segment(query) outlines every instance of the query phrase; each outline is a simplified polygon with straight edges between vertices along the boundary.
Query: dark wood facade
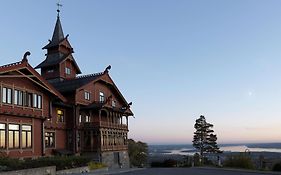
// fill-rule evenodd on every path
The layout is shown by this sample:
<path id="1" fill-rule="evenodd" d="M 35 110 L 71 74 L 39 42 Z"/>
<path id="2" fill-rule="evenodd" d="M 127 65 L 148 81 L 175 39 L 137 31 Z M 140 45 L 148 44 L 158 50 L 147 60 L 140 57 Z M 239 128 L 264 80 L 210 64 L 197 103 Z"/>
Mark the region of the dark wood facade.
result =
<path id="1" fill-rule="evenodd" d="M 73 50 L 68 40 L 68 35 L 64 37 L 59 17 L 58 16 L 52 39 L 43 49 L 47 49 L 46 59 L 36 67 L 34 68 L 28 64 L 27 55 L 19 62 L 6 65 L 0 67 L 0 149 L 1 153 L 13 157 L 33 157 L 46 156 L 56 154 L 85 154 L 92 153 L 96 155 L 97 159 L 102 159 L 102 154 L 108 152 L 127 151 L 128 117 L 134 115 L 130 109 L 131 104 L 127 102 L 109 75 L 110 66 L 106 68 L 103 72 L 87 75 L 77 76 L 81 72 L 72 54 Z M 41 75 L 34 70 L 41 69 Z"/>

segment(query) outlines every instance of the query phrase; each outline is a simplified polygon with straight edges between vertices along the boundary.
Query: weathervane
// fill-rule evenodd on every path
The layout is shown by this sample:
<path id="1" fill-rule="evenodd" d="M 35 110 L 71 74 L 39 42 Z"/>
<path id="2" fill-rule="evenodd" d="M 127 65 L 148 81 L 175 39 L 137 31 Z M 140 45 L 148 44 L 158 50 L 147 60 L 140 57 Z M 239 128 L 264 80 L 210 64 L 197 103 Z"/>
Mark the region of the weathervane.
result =
<path id="1" fill-rule="evenodd" d="M 57 10 L 58 14 L 57 14 L 59 18 L 60 8 L 61 6 L 62 8 L 62 3 L 61 5 L 59 1 L 58 0 L 57 6 Z"/>

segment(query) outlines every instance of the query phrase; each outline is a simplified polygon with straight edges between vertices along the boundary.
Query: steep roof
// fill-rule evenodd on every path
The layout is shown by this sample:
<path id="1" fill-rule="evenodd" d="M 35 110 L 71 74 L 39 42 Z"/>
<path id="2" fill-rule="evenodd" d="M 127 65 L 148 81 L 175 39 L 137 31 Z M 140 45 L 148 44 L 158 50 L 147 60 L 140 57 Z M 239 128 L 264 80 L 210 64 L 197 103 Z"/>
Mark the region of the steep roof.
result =
<path id="1" fill-rule="evenodd" d="M 48 54 L 45 60 L 35 67 L 35 69 L 44 67 L 56 65 L 58 64 L 69 56 L 71 54 L 56 53 L 52 53 L 54 54 Z"/>
<path id="2" fill-rule="evenodd" d="M 101 72 L 101 73 L 90 74 L 88 75 L 78 76 L 74 79 L 68 79 L 58 82 L 52 83 L 52 84 L 58 91 L 63 92 L 69 92 L 74 91 L 79 88 L 89 83 L 94 80 L 95 80 L 105 74 L 103 73 L 105 72 Z"/>
<path id="3" fill-rule="evenodd" d="M 74 66 L 77 70 L 76 74 L 81 74 L 81 71 L 77 63 L 73 57 L 72 55 L 73 51 L 73 49 L 70 44 L 67 38 L 68 38 L 68 35 L 65 37 L 63 33 L 62 25 L 61 24 L 60 18 L 58 15 L 57 18 L 55 26 L 53 33 L 52 40 L 44 47 L 41 49 L 47 49 L 48 51 L 47 56 L 45 60 L 35 67 L 35 69 L 40 68 L 52 66 L 57 65 L 63 61 L 68 58 L 70 58 L 74 65 Z M 59 49 L 60 46 L 64 46 L 67 47 L 69 52 L 67 53 L 62 53 Z"/>
<path id="4" fill-rule="evenodd" d="M 52 94 L 60 99 L 65 102 L 67 100 L 61 95 L 62 94 L 58 91 L 49 83 L 31 66 L 30 66 L 26 57 L 31 54 L 28 52 L 26 52 L 22 60 L 22 61 L 5 65 L 1 66 L 0 67 L 0 75 L 3 74 L 5 74 L 14 71 L 21 75 L 21 76 L 26 78 L 30 80 L 44 89 L 48 91 Z M 8 76 L 10 75 L 6 75 L 4 76 Z M 27 73 L 28 71 L 28 75 Z"/>
<path id="5" fill-rule="evenodd" d="M 43 49 L 47 49 L 54 46 L 58 45 L 59 43 L 65 39 L 63 32 L 62 27 L 60 20 L 60 18 L 61 17 L 57 16 L 57 20 L 55 26 L 53 34 L 52 39 L 49 44 L 48 44 L 44 47 L 43 48 Z"/>

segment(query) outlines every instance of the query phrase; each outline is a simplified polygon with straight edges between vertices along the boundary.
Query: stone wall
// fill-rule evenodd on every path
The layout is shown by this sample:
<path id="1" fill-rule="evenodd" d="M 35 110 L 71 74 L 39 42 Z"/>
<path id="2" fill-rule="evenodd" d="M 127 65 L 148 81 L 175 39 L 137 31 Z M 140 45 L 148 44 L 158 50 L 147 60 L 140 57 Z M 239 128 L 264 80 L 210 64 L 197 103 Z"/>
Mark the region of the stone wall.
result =
<path id="1" fill-rule="evenodd" d="M 129 160 L 129 156 L 127 151 L 119 151 L 117 152 L 106 152 L 102 153 L 102 163 L 106 164 L 109 168 L 129 168 L 130 166 Z"/>
<path id="2" fill-rule="evenodd" d="M 54 166 L 48 166 L 50 167 L 45 167 L 29 169 L 19 170 L 15 171 L 1 172 L 0 175 L 56 175 L 56 167 Z"/>
<path id="3" fill-rule="evenodd" d="M 69 169 L 57 171 L 56 174 L 57 175 L 69 174 L 78 173 L 85 173 L 90 171 L 88 167 L 89 166 L 84 166 L 86 167 L 81 167 Z"/>

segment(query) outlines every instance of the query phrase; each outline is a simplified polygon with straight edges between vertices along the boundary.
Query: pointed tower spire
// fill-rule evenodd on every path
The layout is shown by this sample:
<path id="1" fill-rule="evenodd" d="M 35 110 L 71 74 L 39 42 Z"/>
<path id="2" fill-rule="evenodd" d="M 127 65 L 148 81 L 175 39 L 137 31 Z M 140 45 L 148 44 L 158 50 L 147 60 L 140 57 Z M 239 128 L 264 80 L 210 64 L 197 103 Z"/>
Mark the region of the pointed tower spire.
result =
<path id="1" fill-rule="evenodd" d="M 59 43 L 63 38 L 64 40 L 64 35 L 63 33 L 62 26 L 61 24 L 59 15 L 58 14 L 57 19 L 54 30 L 51 42 L 54 43 Z"/>
<path id="2" fill-rule="evenodd" d="M 53 33 L 52 38 L 47 45 L 42 48 L 47 50 L 46 59 L 37 66 L 34 68 L 40 68 L 41 70 L 41 75 L 47 80 L 51 82 L 61 81 L 67 79 L 71 79 L 75 78 L 77 74 L 81 74 L 81 73 L 80 69 L 75 60 L 72 54 L 73 53 L 74 53 L 73 49 L 68 40 L 68 35 L 65 37 L 63 33 L 62 27 L 60 19 L 60 7 L 63 6 L 59 3 L 57 3 L 58 8 L 57 9 L 57 18 L 55 26 Z"/>

